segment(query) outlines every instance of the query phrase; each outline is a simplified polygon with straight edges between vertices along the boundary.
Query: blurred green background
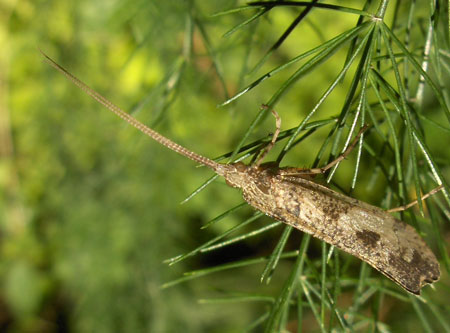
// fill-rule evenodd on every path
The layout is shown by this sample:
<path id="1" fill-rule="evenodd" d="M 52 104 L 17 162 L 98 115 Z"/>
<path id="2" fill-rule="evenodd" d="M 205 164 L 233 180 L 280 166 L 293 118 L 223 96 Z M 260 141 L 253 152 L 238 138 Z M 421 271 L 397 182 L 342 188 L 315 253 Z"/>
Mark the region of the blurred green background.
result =
<path id="1" fill-rule="evenodd" d="M 223 34 L 250 16 L 244 13 L 211 18 L 210 14 L 239 5 L 238 1 L 25 1 L 2 1 L 0 5 L 0 38 L 2 49 L 0 56 L 0 187 L 1 251 L 0 330 L 46 332 L 223 332 L 241 328 L 259 316 L 263 304 L 202 304 L 197 300 L 223 294 L 226 289 L 245 291 L 261 288 L 268 295 L 289 272 L 289 263 L 281 263 L 272 285 L 261 286 L 258 278 L 263 266 L 242 268 L 198 279 L 166 289 L 161 289 L 162 284 L 180 277 L 183 272 L 243 258 L 269 254 L 279 236 L 280 230 L 216 253 L 197 256 L 173 266 L 164 265 L 164 260 L 189 251 L 251 215 L 253 210 L 248 207 L 205 230 L 199 230 L 204 223 L 243 201 L 238 192 L 217 181 L 184 205 L 179 203 L 213 174 L 157 144 L 123 122 L 92 100 L 43 61 L 39 48 L 110 100 L 175 141 L 207 157 L 217 157 L 233 149 L 258 111 L 259 107 L 289 74 L 282 74 L 225 108 L 215 107 L 262 73 L 354 25 L 358 17 L 327 12 L 294 33 L 257 73 L 246 75 L 285 29 L 287 21 L 296 16 L 291 10 L 278 10 L 256 25 L 225 38 Z M 336 64 L 346 56 L 344 51 L 282 99 L 277 106 L 285 129 L 297 125 L 322 94 L 322 90 L 337 73 Z M 321 143 L 321 138 L 313 136 L 286 158 L 286 163 L 310 165 Z M 336 114 L 336 104 L 342 101 L 343 86 L 337 89 L 321 109 L 321 118 Z M 265 136 L 273 130 L 274 122 L 269 116 L 248 142 Z M 342 184 L 351 179 L 342 166 Z M 267 217 L 258 221 L 260 226 L 272 222 Z M 438 149 L 440 136 L 430 146 Z M 357 5 L 358 1 L 346 1 L 348 5 Z M 447 151 L 441 159 L 450 158 Z M 251 54 L 247 53 L 252 42 Z"/>

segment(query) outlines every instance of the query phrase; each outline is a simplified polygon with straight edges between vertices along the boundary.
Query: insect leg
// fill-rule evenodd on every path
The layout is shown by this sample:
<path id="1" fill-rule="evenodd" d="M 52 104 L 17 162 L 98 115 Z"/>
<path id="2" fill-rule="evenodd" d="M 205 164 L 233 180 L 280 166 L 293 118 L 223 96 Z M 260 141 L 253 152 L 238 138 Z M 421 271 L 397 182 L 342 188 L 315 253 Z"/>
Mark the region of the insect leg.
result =
<path id="1" fill-rule="evenodd" d="M 270 151 L 273 147 L 275 143 L 280 132 L 281 124 L 281 119 L 277 112 L 273 109 L 271 109 L 271 111 L 276 121 L 276 128 L 271 141 L 264 149 L 258 158 L 255 163 L 256 166 L 259 166 L 264 158 Z M 262 107 L 267 109 L 269 107 L 266 105 L 262 105 Z"/>
<path id="2" fill-rule="evenodd" d="M 388 213 L 396 212 L 405 210 L 417 204 L 418 202 L 417 198 L 416 200 L 408 204 L 394 208 L 387 210 Z M 432 190 L 421 197 L 421 200 L 423 200 L 434 194 L 439 191 L 443 189 L 443 187 L 445 186 L 441 185 Z"/>
<path id="3" fill-rule="evenodd" d="M 289 176 L 302 175 L 311 175 L 322 174 L 340 162 L 348 156 L 355 147 L 362 134 L 368 129 L 369 125 L 364 125 L 360 130 L 346 150 L 334 160 L 329 163 L 323 167 L 318 168 L 306 169 L 295 169 L 291 168 L 283 170 L 283 175 Z"/>

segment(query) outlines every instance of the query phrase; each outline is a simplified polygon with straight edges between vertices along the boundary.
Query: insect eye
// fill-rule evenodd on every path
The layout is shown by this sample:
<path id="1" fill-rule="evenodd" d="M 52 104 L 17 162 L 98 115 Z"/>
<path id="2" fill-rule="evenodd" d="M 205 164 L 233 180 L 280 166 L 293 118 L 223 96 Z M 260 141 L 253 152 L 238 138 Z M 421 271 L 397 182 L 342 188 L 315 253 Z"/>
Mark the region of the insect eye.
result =
<path id="1" fill-rule="evenodd" d="M 247 167 L 244 163 L 240 162 L 238 162 L 234 164 L 235 167 L 237 171 L 242 172 L 244 172 L 247 168 Z"/>

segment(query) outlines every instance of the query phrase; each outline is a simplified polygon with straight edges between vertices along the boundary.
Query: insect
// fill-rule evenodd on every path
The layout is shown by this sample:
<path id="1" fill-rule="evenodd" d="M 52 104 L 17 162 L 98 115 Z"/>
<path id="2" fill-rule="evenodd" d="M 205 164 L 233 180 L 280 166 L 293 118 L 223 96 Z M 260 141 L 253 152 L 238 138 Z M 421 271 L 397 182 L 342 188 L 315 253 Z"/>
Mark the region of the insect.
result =
<path id="1" fill-rule="evenodd" d="M 164 146 L 194 161 L 210 168 L 219 175 L 224 177 L 228 185 L 241 189 L 244 198 L 249 204 L 267 215 L 339 248 L 363 260 L 411 293 L 419 295 L 422 287 L 438 280 L 440 276 L 439 264 L 435 256 L 413 227 L 394 217 L 384 210 L 353 198 L 346 196 L 310 180 L 310 175 L 324 172 L 345 158 L 356 144 L 365 128 L 360 131 L 347 150 L 334 161 L 324 167 L 307 170 L 289 167 L 281 168 L 271 163 L 261 164 L 263 158 L 275 143 L 280 130 L 280 119 L 275 111 L 271 110 L 276 119 L 277 128 L 270 143 L 252 166 L 240 162 L 229 164 L 221 164 L 187 149 L 146 126 L 93 90 L 42 52 L 47 62 L 85 92 L 118 116 Z"/>

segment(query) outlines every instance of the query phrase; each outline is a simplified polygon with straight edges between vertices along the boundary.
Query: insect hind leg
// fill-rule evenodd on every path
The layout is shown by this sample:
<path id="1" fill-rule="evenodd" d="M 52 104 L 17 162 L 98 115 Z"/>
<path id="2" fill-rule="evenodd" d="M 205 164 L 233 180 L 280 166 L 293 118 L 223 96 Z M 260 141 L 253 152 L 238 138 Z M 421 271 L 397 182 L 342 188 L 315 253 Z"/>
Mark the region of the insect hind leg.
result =
<path id="1" fill-rule="evenodd" d="M 388 213 L 403 211 L 419 203 L 417 199 L 408 204 L 394 208 L 387 210 Z M 424 200 L 437 192 L 443 189 L 444 187 L 443 185 L 439 185 L 439 186 L 435 188 L 421 197 L 421 200 Z"/>

